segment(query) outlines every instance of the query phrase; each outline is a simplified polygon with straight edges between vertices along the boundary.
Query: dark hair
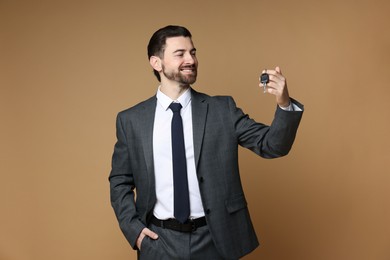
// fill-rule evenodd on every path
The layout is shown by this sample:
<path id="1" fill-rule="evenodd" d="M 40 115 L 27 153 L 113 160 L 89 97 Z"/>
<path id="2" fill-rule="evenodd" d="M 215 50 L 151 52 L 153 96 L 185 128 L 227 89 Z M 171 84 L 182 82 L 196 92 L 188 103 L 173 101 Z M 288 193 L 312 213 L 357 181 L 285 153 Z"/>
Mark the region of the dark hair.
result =
<path id="1" fill-rule="evenodd" d="M 189 30 L 181 26 L 169 25 L 156 31 L 152 36 L 147 47 L 148 57 L 149 60 L 151 56 L 157 56 L 161 58 L 163 57 L 166 41 L 167 38 L 182 36 L 191 38 L 192 36 Z M 153 74 L 157 77 L 158 81 L 162 81 L 159 74 L 155 69 Z"/>

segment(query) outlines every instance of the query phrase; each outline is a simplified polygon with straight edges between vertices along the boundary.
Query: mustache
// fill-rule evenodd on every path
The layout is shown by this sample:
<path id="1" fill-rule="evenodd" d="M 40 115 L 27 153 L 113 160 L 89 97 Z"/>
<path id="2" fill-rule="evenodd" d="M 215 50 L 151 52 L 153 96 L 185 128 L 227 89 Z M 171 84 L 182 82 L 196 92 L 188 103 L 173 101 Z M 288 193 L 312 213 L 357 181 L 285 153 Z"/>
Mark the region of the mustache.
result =
<path id="1" fill-rule="evenodd" d="M 194 65 L 189 65 L 185 66 L 181 66 L 180 69 L 196 69 L 196 66 Z"/>

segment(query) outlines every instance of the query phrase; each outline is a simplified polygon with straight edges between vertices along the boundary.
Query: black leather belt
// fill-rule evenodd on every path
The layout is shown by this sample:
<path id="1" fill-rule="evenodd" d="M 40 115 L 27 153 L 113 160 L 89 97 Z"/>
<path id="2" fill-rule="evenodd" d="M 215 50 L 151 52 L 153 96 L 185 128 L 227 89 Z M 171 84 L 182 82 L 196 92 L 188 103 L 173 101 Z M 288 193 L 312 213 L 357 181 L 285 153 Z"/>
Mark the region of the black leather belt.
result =
<path id="1" fill-rule="evenodd" d="M 193 232 L 198 228 L 207 225 L 206 218 L 204 217 L 199 218 L 195 219 L 190 219 L 185 222 L 186 223 L 181 223 L 175 219 L 160 220 L 153 216 L 152 217 L 150 222 L 156 226 L 169 229 L 176 231 L 183 232 Z"/>

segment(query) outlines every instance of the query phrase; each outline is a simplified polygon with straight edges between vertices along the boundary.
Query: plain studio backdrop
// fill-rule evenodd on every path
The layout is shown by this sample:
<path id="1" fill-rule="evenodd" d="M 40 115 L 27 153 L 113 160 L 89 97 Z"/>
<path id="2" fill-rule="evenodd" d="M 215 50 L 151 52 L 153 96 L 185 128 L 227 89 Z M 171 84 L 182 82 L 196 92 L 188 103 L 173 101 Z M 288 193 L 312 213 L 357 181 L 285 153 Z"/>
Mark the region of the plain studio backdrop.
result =
<path id="1" fill-rule="evenodd" d="M 233 95 L 239 107 L 259 122 L 270 123 L 276 107 L 274 97 L 263 94 L 257 79 L 263 69 L 280 66 L 287 79 L 290 95 L 305 104 L 305 112 L 293 149 L 287 157 L 273 160 L 265 160 L 244 149 L 240 150 L 241 175 L 251 215 L 262 246 L 243 259 L 290 260 L 390 260 L 390 110 L 389 106 L 390 44 L 390 3 L 384 0 L 312 1 L 306 0 L 244 1 L 68 1 L 22 1 L 0 0 L 0 228 L 0 260 L 122 260 L 135 259 L 136 255 L 122 235 L 110 204 L 108 178 L 115 137 L 115 117 L 118 112 L 155 94 L 158 84 L 147 61 L 146 46 L 153 32 L 168 24 L 184 25 L 192 32 L 199 59 L 199 75 L 194 89 L 214 95 Z"/>

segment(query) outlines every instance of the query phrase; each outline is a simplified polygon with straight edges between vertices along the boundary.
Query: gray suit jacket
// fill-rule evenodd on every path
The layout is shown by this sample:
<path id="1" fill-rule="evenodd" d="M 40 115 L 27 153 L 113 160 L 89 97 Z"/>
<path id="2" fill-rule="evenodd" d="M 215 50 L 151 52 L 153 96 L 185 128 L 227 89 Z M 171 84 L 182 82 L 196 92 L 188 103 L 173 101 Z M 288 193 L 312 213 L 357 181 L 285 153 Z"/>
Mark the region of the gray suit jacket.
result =
<path id="1" fill-rule="evenodd" d="M 303 112 L 288 112 L 278 108 L 271 126 L 258 123 L 251 119 L 238 108 L 231 97 L 221 96 L 212 97 L 192 90 L 192 110 L 194 147 L 196 167 L 203 206 L 206 214 L 206 218 L 211 235 L 216 246 L 222 256 L 227 259 L 240 257 L 255 249 L 258 245 L 258 241 L 252 225 L 239 175 L 238 158 L 238 145 L 245 147 L 265 158 L 273 158 L 286 155 L 291 148 Z M 117 119 L 117 142 L 115 146 L 112 161 L 112 169 L 109 177 L 111 192 L 111 202 L 117 217 L 122 231 L 132 247 L 136 249 L 136 240 L 142 229 L 148 225 L 156 200 L 152 142 L 154 118 L 157 98 L 153 97 L 119 113 Z M 294 102 L 303 108 L 298 102 Z"/>

